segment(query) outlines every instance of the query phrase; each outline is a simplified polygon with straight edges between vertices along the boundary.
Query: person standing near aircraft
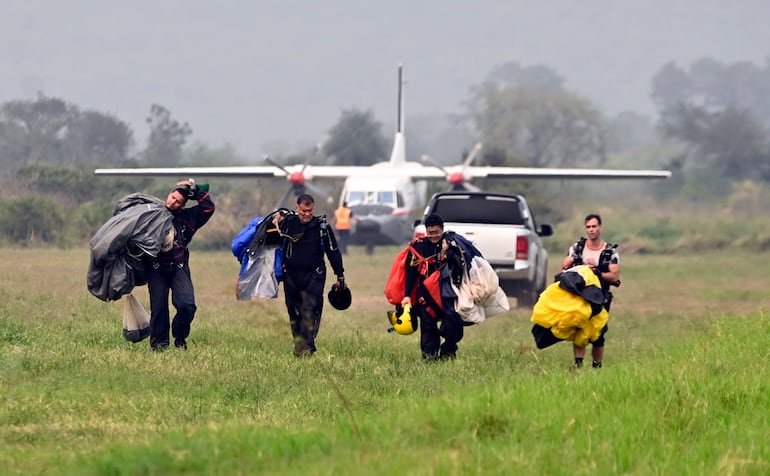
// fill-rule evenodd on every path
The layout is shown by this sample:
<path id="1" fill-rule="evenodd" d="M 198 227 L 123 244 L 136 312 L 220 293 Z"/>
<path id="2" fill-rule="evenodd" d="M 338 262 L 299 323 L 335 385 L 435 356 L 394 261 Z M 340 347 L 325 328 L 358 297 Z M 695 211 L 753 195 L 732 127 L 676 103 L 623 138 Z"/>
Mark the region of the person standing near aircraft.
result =
<path id="1" fill-rule="evenodd" d="M 346 201 L 343 201 L 342 205 L 334 211 L 335 220 L 334 225 L 338 235 L 338 240 L 340 252 L 344 255 L 346 255 L 351 233 L 351 223 L 353 219 L 353 214 Z"/>
<path id="2" fill-rule="evenodd" d="M 444 220 L 437 214 L 431 214 L 425 218 L 424 223 L 426 232 L 424 236 L 413 241 L 406 256 L 405 267 L 405 288 L 401 306 L 411 305 L 413 312 L 417 312 L 419 318 L 420 344 L 423 359 L 427 361 L 455 359 L 458 345 L 464 334 L 464 324 L 454 309 L 442 305 L 435 288 L 433 294 L 426 284 L 434 273 L 441 273 L 441 269 L 447 265 L 452 274 L 461 273 L 464 260 L 459 255 L 465 252 L 458 247 L 459 235 L 454 234 L 450 244 L 449 234 L 444 234 Z M 418 302 L 413 303 L 411 298 L 413 294 Z"/>
<path id="3" fill-rule="evenodd" d="M 601 239 L 602 223 L 601 215 L 596 214 L 589 214 L 584 218 L 585 230 L 588 238 L 583 237 L 571 245 L 561 267 L 563 271 L 578 265 L 586 265 L 591 266 L 595 274 L 599 277 L 603 291 L 606 297 L 604 306 L 608 313 L 612 298 L 612 294 L 609 289 L 610 285 L 618 286 L 620 282 L 620 260 L 616 245 L 612 245 L 605 242 Z M 592 347 L 592 368 L 601 368 L 604 353 L 605 335 L 609 328 L 605 325 L 598 340 L 591 343 Z M 575 361 L 575 367 L 582 367 L 586 349 L 573 344 L 573 350 Z"/>
<path id="4" fill-rule="evenodd" d="M 276 213 L 274 222 L 283 237 L 284 294 L 294 345 L 294 355 L 298 357 L 310 357 L 316 352 L 315 340 L 319 330 L 323 307 L 323 294 L 326 276 L 325 254 L 331 265 L 336 278 L 337 289 L 345 289 L 343 260 L 334 235 L 324 216 L 314 216 L 314 198 L 308 194 L 302 194 L 297 198 L 295 212 Z"/>
<path id="5" fill-rule="evenodd" d="M 169 331 L 173 334 L 175 348 L 186 350 L 191 324 L 197 310 L 189 265 L 189 254 L 188 245 L 197 231 L 209 221 L 215 210 L 215 205 L 209 196 L 209 184 L 196 184 L 192 178 L 178 182 L 175 189 L 167 195 L 166 206 L 174 216 L 173 221 L 173 240 L 163 247 L 156 257 L 147 257 L 144 261 L 145 276 L 147 280 L 150 302 L 150 346 L 153 351 L 163 351 L 169 347 Z M 171 301 L 177 311 L 170 325 L 169 292 L 171 293 Z M 195 199 L 199 204 L 188 208 L 184 207 L 189 199 Z"/>

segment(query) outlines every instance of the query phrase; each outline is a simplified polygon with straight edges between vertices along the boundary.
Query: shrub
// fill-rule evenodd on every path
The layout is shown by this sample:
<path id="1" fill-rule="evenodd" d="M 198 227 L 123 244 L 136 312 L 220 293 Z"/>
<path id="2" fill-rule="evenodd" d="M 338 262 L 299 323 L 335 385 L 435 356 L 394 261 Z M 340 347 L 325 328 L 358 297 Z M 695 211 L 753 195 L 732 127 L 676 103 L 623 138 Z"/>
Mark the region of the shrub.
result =
<path id="1" fill-rule="evenodd" d="M 64 245 L 63 239 L 66 235 L 66 222 L 65 213 L 61 208 L 58 203 L 50 199 L 33 196 L 28 196 L 0 204 L 0 228 L 1 232 L 8 242 L 25 246 L 33 246 L 39 244 L 51 244 Z"/>

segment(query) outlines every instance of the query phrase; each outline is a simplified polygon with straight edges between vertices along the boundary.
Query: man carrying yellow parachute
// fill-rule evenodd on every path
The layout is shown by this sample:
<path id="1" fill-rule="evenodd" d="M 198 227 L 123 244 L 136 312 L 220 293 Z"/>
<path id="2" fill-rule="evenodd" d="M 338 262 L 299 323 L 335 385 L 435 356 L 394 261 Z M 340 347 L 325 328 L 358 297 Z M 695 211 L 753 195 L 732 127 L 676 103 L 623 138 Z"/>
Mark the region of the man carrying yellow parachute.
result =
<path id="1" fill-rule="evenodd" d="M 573 341 L 574 345 L 585 348 L 591 342 L 598 340 L 609 318 L 607 310 L 603 307 L 604 297 L 599 279 L 589 266 L 580 265 L 560 274 L 560 280 L 549 285 L 541 295 L 533 309 L 531 320 L 535 325 L 532 330 L 538 348 L 544 348 L 563 340 Z"/>
<path id="2" fill-rule="evenodd" d="M 604 336 L 608 329 L 609 312 L 612 296 L 609 286 L 620 286 L 619 277 L 620 273 L 619 256 L 616 245 L 605 243 L 601 238 L 601 216 L 591 213 L 585 219 L 585 228 L 589 238 L 582 238 L 570 247 L 562 267 L 562 272 L 556 276 L 556 280 L 542 293 L 533 309 L 531 320 L 534 324 L 532 331 L 537 347 L 541 349 L 563 340 L 572 340 L 576 367 L 581 367 L 588 343 L 592 345 L 592 367 L 601 369 L 604 350 Z"/>

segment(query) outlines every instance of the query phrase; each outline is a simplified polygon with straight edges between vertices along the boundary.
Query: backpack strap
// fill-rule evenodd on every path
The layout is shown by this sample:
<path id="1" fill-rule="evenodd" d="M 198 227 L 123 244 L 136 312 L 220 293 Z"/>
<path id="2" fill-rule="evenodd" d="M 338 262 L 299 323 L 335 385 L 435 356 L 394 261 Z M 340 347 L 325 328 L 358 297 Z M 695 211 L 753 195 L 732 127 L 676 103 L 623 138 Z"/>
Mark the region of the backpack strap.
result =
<path id="1" fill-rule="evenodd" d="M 420 254 L 413 245 L 416 240 L 409 243 L 407 248 L 411 254 L 412 258 L 408 265 L 413 267 L 417 267 L 419 274 L 424 277 L 428 276 L 429 265 L 433 263 L 438 262 L 441 254 L 441 252 L 437 253 L 437 254 L 425 257 Z"/>
<path id="2" fill-rule="evenodd" d="M 608 269 L 609 264 L 611 263 L 612 257 L 615 251 L 619 244 L 614 244 L 606 243 L 605 247 L 602 251 L 600 255 L 599 262 L 599 269 Z"/>
<path id="3" fill-rule="evenodd" d="M 430 260 L 435 258 L 433 257 L 424 258 L 414 247 L 413 244 L 415 242 L 410 242 L 407 248 L 412 255 L 412 259 L 410 263 L 411 266 L 419 266 L 425 263 L 431 262 Z"/>
<path id="4" fill-rule="evenodd" d="M 602 251 L 600 255 L 598 268 L 603 271 L 608 271 L 614 254 L 618 244 L 614 244 L 606 243 L 605 247 Z M 609 303 L 612 299 L 612 295 L 609 291 L 609 286 L 619 287 L 621 283 L 621 280 L 611 283 L 605 283 L 602 279 L 602 287 L 608 295 L 608 301 L 605 305 L 609 308 Z"/>
<path id="5" fill-rule="evenodd" d="M 329 236 L 329 232 L 328 230 L 329 226 L 328 224 L 326 214 L 315 217 L 319 219 L 319 221 L 321 248 L 324 249 L 324 242 L 328 242 L 331 250 L 335 249 L 335 243 L 332 242 Z"/>
<path id="6" fill-rule="evenodd" d="M 574 245 L 573 267 L 575 266 L 583 264 L 583 260 L 582 255 L 587 240 L 585 237 L 581 237 Z"/>

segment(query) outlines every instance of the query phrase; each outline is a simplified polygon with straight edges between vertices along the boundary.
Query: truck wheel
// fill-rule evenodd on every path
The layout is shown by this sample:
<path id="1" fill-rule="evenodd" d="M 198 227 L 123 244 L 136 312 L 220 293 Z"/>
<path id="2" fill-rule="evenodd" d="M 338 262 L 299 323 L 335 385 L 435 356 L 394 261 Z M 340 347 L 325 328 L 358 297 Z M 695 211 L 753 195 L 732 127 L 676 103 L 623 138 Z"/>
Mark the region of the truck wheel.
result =
<path id="1" fill-rule="evenodd" d="M 545 291 L 547 284 L 545 279 L 547 267 L 547 259 L 543 265 L 543 272 L 540 278 L 536 277 L 534 282 L 525 282 L 521 291 L 521 296 L 517 301 L 517 306 L 520 307 L 532 308 L 537 302 L 541 293 Z"/>
<path id="2" fill-rule="evenodd" d="M 539 296 L 540 292 L 537 288 L 536 283 L 529 283 L 525 288 L 521 289 L 517 297 L 517 307 L 522 308 L 532 308 L 536 303 Z"/>
<path id="3" fill-rule="evenodd" d="M 504 280 L 500 280 L 499 285 L 508 296 L 512 297 L 516 297 L 520 294 L 520 290 L 518 286 L 516 281 Z"/>

